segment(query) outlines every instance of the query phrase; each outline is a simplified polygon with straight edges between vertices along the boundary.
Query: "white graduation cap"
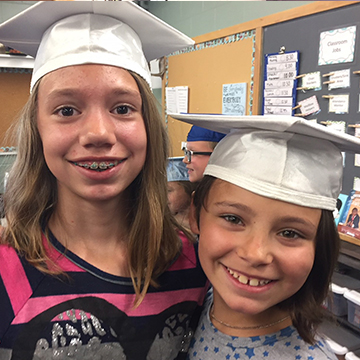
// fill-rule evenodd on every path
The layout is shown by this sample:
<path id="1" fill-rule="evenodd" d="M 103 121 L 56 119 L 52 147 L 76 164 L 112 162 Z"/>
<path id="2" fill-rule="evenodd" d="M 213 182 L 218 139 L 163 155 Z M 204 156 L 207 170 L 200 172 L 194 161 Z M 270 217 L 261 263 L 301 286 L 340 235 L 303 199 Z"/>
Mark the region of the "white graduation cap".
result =
<path id="1" fill-rule="evenodd" d="M 203 175 L 211 175 L 263 196 L 304 206 L 329 210 L 333 211 L 336 207 L 336 201 L 341 190 L 343 167 L 342 151 L 360 153 L 360 139 L 350 135 L 331 130 L 323 126 L 297 117 L 285 116 L 238 116 L 207 114 L 167 114 L 174 118 L 191 124 L 227 134 L 214 149 Z"/>
<path id="2" fill-rule="evenodd" d="M 66 66 L 90 63 L 112 65 L 134 71 L 141 76 L 151 85 L 151 79 L 148 62 L 193 44 L 193 40 L 142 8 L 132 2 L 125 1 L 41 1 L 10 19 L 0 25 L 0 42 L 27 54 L 36 57 L 31 84 L 31 90 L 39 78 L 50 72 Z"/>

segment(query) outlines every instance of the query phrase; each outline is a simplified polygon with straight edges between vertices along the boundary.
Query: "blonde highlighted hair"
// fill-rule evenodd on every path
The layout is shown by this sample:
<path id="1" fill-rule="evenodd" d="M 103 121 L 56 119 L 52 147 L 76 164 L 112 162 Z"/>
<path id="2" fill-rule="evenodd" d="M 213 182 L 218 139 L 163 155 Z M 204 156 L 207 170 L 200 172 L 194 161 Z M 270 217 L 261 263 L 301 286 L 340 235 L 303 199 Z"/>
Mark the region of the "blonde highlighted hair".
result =
<path id="1" fill-rule="evenodd" d="M 145 163 L 141 172 L 129 187 L 128 191 L 131 198 L 127 220 L 129 226 L 128 245 L 129 268 L 136 295 L 134 306 L 138 306 L 143 299 L 150 285 L 156 285 L 156 279 L 169 265 L 179 252 L 181 245 L 176 229 L 176 224 L 167 206 L 167 188 L 166 165 L 168 154 L 168 137 L 157 107 L 157 102 L 148 85 L 139 75 L 130 72 L 137 84 L 142 98 L 142 115 L 144 120 L 147 136 L 147 151 Z M 42 239 L 42 225 L 46 227 L 47 223 L 57 204 L 57 188 L 56 179 L 47 167 L 43 153 L 42 142 L 37 127 L 37 99 L 40 80 L 35 86 L 29 99 L 22 112 L 18 121 L 11 130 L 18 147 L 18 154 L 9 176 L 4 201 L 7 224 L 1 242 L 12 246 L 20 253 L 33 265 L 41 271 L 55 275 L 59 273 L 53 266 L 49 267 L 49 261 Z"/>

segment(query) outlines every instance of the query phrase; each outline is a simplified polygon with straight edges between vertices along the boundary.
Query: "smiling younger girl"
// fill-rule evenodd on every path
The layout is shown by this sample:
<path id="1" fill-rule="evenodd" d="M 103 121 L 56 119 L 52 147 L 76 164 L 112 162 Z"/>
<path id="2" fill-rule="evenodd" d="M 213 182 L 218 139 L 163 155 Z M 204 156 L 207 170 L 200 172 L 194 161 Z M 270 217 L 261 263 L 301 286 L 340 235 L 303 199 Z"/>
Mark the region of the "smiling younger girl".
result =
<path id="1" fill-rule="evenodd" d="M 333 134 L 324 127 L 291 117 L 243 117 L 195 115 L 173 116 L 201 127 L 202 121 L 206 120 L 206 126 L 212 130 L 225 132 L 233 129 L 216 147 L 194 196 L 190 220 L 192 232 L 199 234 L 199 255 L 202 266 L 213 287 L 213 292 L 203 313 L 188 355 L 189 359 L 297 359 L 336 359 L 323 339 L 316 333 L 317 327 L 327 316 L 322 304 L 327 295 L 329 284 L 338 254 L 339 240 L 332 215 L 341 186 L 342 168 L 341 150 L 360 151 L 360 141 L 348 135 Z"/>

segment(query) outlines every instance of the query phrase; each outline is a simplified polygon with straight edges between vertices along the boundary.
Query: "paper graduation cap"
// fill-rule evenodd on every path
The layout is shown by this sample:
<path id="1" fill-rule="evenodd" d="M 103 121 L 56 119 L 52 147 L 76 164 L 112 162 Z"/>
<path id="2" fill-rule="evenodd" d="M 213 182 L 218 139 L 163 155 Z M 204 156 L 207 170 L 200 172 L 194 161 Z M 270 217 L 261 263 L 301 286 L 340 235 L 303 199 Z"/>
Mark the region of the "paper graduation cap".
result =
<path id="1" fill-rule="evenodd" d="M 174 118 L 192 124 L 228 134 L 215 148 L 203 175 L 211 175 L 260 195 L 303 206 L 331 210 L 336 209 L 336 201 L 341 190 L 343 166 L 342 151 L 355 152 L 360 153 L 360 139 L 350 135 L 334 131 L 323 126 L 300 118 L 288 116 L 238 116 L 195 114 L 168 114 Z"/>
<path id="2" fill-rule="evenodd" d="M 168 159 L 167 174 L 167 181 L 171 182 L 172 181 L 189 181 L 188 171 L 186 167 L 186 164 L 183 163 L 183 158 L 181 157 L 173 157 Z"/>
<path id="3" fill-rule="evenodd" d="M 105 1 L 43 1 L 34 5 L 0 25 L 0 42 L 32 56 L 36 56 L 31 86 L 31 90 L 37 80 L 44 75 L 61 67 L 89 63 L 112 65 L 134 71 L 140 75 L 151 85 L 151 78 L 148 66 L 148 62 L 195 43 L 190 38 L 132 2 L 124 1 L 109 2 Z"/>

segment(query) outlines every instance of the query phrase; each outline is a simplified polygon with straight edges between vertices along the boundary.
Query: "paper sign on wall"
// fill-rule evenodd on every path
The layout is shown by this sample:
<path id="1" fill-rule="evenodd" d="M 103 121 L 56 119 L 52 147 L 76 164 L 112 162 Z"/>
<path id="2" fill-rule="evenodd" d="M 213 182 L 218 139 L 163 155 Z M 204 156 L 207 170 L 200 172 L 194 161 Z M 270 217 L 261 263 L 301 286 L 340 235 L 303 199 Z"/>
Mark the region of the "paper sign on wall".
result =
<path id="1" fill-rule="evenodd" d="M 237 83 L 233 84 L 223 84 L 222 111 L 223 114 L 230 114 L 245 115 L 246 107 L 246 83 Z"/>
<path id="2" fill-rule="evenodd" d="M 187 113 L 188 111 L 188 87 L 186 86 L 179 86 L 175 87 L 167 87 L 165 88 L 166 100 L 166 108 L 168 113 Z"/>
<path id="3" fill-rule="evenodd" d="M 301 87 L 302 90 L 317 89 L 321 89 L 321 78 L 319 70 L 318 72 L 314 72 L 305 74 L 302 78 L 302 82 Z"/>
<path id="4" fill-rule="evenodd" d="M 287 106 L 292 107 L 292 98 L 290 97 L 275 97 L 277 98 L 267 97 L 269 98 L 264 98 L 265 106 Z"/>
<path id="5" fill-rule="evenodd" d="M 339 63 L 352 62 L 354 58 L 355 39 L 356 33 L 356 26 L 352 26 L 350 27 L 344 28 L 323 32 L 320 34 L 319 55 L 318 65 L 336 64 Z"/>
<path id="6" fill-rule="evenodd" d="M 354 163 L 354 165 L 360 167 L 360 154 L 355 154 Z M 360 127 L 355 127 L 355 134 L 353 134 L 357 137 L 360 137 Z M 360 125 L 360 124 L 356 124 L 356 125 Z"/>
<path id="7" fill-rule="evenodd" d="M 338 131 L 344 133 L 345 133 L 346 129 L 346 122 L 344 121 L 335 121 L 329 120 L 327 121 L 326 122 L 326 126 L 331 130 Z"/>
<path id="8" fill-rule="evenodd" d="M 298 104 L 300 105 L 300 111 L 303 116 L 306 116 L 311 114 L 316 113 L 321 110 L 320 109 L 319 104 L 317 100 L 317 98 L 315 95 L 299 102 Z"/>
<path id="9" fill-rule="evenodd" d="M 344 121 L 335 121 L 330 120 L 326 121 L 326 126 L 331 130 L 340 132 L 345 133 L 346 131 L 346 122 Z M 343 167 L 345 167 L 345 159 L 346 153 L 344 152 L 342 152 L 343 160 Z"/>
<path id="10" fill-rule="evenodd" d="M 358 177 L 354 177 L 353 189 L 359 191 L 360 191 L 360 178 Z"/>
<path id="11" fill-rule="evenodd" d="M 265 83 L 265 89 L 286 88 L 293 88 L 294 86 L 294 80 L 266 80 Z"/>
<path id="12" fill-rule="evenodd" d="M 355 166 L 360 167 L 360 156 L 359 154 L 355 154 L 354 163 Z"/>
<path id="13" fill-rule="evenodd" d="M 270 106 L 264 106 L 264 115 L 292 115 L 292 107 L 271 106 Z"/>
<path id="14" fill-rule="evenodd" d="M 265 57 L 264 88 L 263 109 L 263 114 L 284 115 L 292 115 L 294 111 L 293 108 L 296 102 L 296 89 L 298 80 L 297 79 L 299 63 L 298 64 L 299 55 L 299 51 L 285 52 L 282 48 L 279 54 L 266 54 Z"/>
<path id="15" fill-rule="evenodd" d="M 328 89 L 330 90 L 338 88 L 345 88 L 350 87 L 350 69 L 344 69 L 346 70 L 335 71 L 330 74 L 329 79 Z"/>
<path id="16" fill-rule="evenodd" d="M 272 97 L 291 97 L 293 93 L 293 88 L 279 88 L 275 89 L 264 89 L 264 96 L 265 98 Z"/>
<path id="17" fill-rule="evenodd" d="M 268 58 L 268 64 L 274 64 L 292 62 L 297 62 L 298 60 L 298 52 L 292 52 L 288 53 L 280 54 L 269 55 Z"/>
<path id="18" fill-rule="evenodd" d="M 350 95 L 347 94 L 343 95 L 334 95 L 329 98 L 329 112 L 331 112 L 339 114 L 348 113 L 349 109 L 349 96 Z"/>

